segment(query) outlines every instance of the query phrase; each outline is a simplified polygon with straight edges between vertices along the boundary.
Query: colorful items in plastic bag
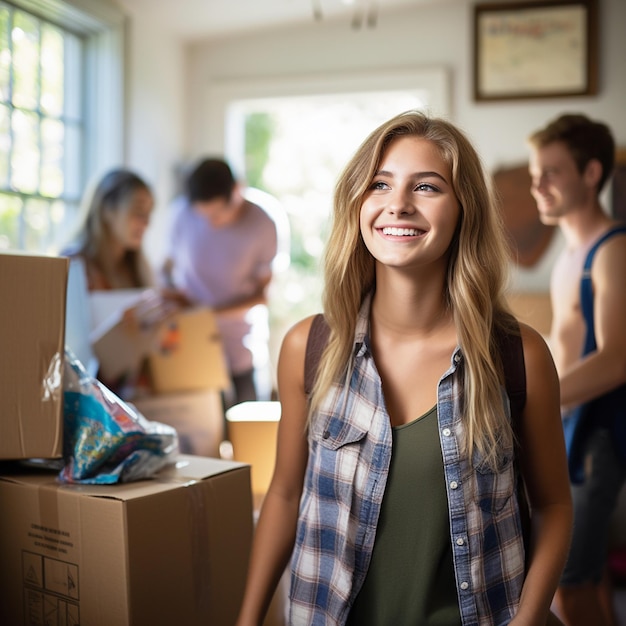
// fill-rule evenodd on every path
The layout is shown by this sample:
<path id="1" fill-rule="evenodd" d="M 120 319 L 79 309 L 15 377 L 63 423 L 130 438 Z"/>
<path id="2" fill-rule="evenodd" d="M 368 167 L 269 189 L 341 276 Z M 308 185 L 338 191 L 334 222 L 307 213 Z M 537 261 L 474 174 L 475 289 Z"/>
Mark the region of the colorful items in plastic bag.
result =
<path id="1" fill-rule="evenodd" d="M 69 483 L 109 484 L 149 478 L 166 464 L 174 462 L 178 452 L 178 436 L 176 430 L 171 426 L 148 420 L 131 406 L 120 399 L 104 385 L 86 372 L 83 366 L 70 351 L 66 349 L 64 373 L 64 466 L 59 475 L 59 481 Z"/>

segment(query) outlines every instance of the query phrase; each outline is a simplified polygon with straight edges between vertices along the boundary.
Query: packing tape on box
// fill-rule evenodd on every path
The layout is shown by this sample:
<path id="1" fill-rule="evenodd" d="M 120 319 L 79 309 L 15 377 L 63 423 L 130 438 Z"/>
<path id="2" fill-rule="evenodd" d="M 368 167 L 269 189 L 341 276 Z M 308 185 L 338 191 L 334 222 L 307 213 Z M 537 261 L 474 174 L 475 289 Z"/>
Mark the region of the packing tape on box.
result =
<path id="1" fill-rule="evenodd" d="M 208 609 L 211 595 L 209 591 L 211 584 L 209 534 L 209 518 L 205 498 L 202 490 L 189 483 L 187 491 L 189 503 L 189 527 L 192 546 L 192 562 L 195 605 L 199 614 L 204 614 Z"/>
<path id="2" fill-rule="evenodd" d="M 210 526 L 208 512 L 203 490 L 199 488 L 203 481 L 196 478 L 181 476 L 174 476 L 166 472 L 166 476 L 160 477 L 158 473 L 153 480 L 169 484 L 175 483 L 186 489 L 188 506 L 186 510 L 191 546 L 195 607 L 200 615 L 208 610 L 208 604 L 211 595 L 209 591 L 211 583 L 210 562 L 211 557 L 209 535 Z"/>

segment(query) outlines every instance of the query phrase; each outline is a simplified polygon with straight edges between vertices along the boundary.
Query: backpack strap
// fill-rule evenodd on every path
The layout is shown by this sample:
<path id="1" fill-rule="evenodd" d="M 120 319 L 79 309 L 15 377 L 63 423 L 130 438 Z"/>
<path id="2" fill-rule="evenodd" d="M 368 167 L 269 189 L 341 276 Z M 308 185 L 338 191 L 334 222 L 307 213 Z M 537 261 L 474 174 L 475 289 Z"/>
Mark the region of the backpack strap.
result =
<path id="1" fill-rule="evenodd" d="M 601 245 L 606 241 L 616 235 L 626 233 L 626 225 L 621 225 L 613 228 L 600 237 L 588 252 L 584 265 L 580 285 L 580 297 L 581 309 L 586 327 L 586 336 L 583 351 L 583 355 L 595 351 L 597 347 L 594 329 L 593 295 L 593 287 L 591 277 L 591 269 L 594 256 Z"/>
<path id="2" fill-rule="evenodd" d="M 320 359 L 330 336 L 330 328 L 326 322 L 323 314 L 319 313 L 313 319 L 308 336 L 305 355 L 304 376 L 304 390 L 306 395 L 309 396 L 313 388 Z"/>
<path id="3" fill-rule="evenodd" d="M 526 401 L 526 379 L 525 364 L 522 340 L 520 332 L 513 332 L 497 331 L 496 340 L 502 364 L 506 388 L 510 403 L 512 424 L 514 432 L 517 432 Z"/>

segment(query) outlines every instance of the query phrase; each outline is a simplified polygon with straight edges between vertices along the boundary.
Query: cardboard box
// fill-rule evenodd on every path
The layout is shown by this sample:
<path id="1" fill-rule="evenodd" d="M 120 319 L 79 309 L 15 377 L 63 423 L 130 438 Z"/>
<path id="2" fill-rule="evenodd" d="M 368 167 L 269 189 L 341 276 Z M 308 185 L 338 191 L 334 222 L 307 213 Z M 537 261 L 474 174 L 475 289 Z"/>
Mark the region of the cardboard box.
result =
<path id="1" fill-rule="evenodd" d="M 267 491 L 273 474 L 275 462 L 278 427 L 281 414 L 281 407 L 280 402 L 272 401 L 258 401 L 254 402 L 243 402 L 232 407 L 226 413 L 228 436 L 233 448 L 233 460 L 246 463 L 251 465 L 252 489 L 257 504 L 261 502 Z"/>
<path id="2" fill-rule="evenodd" d="M 217 322 L 214 313 L 208 308 L 200 307 L 180 312 L 165 322 L 162 326 L 156 348 L 149 357 L 150 372 L 155 393 L 168 393 L 212 389 L 227 389 L 230 383 Z"/>
<path id="3" fill-rule="evenodd" d="M 0 292 L 2 299 L 0 310 L 0 459 L 21 459 L 35 457 L 55 458 L 62 456 L 63 416 L 62 379 L 65 331 L 66 291 L 69 262 L 66 258 L 11 254 L 0 254 Z"/>
<path id="4" fill-rule="evenodd" d="M 4 467 L 0 480 L 0 564 L 0 624 L 15 626 L 63 625 L 106 626 L 229 626 L 235 621 L 243 593 L 252 535 L 252 515 L 249 467 L 238 463 L 182 455 L 176 466 L 161 471 L 151 480 L 113 486 L 59 485 L 54 473 L 40 471 L 8 473 Z"/>
<path id="5" fill-rule="evenodd" d="M 218 457 L 220 444 L 224 437 L 224 414 L 220 391 L 208 389 L 204 391 L 142 397 L 132 401 L 136 408 L 148 419 L 173 426 L 178 432 L 180 449 L 182 453 L 193 454 L 203 456 Z"/>

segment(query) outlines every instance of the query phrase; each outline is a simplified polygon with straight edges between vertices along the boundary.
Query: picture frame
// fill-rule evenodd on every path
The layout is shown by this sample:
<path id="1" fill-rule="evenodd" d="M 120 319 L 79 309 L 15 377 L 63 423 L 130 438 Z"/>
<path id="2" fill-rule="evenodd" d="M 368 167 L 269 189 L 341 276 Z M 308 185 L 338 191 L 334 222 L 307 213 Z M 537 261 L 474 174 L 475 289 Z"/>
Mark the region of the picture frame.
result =
<path id="1" fill-rule="evenodd" d="M 474 6 L 474 97 L 476 101 L 579 96 L 592 95 L 598 93 L 598 0 L 524 0 L 515 2 L 481 3 Z"/>

